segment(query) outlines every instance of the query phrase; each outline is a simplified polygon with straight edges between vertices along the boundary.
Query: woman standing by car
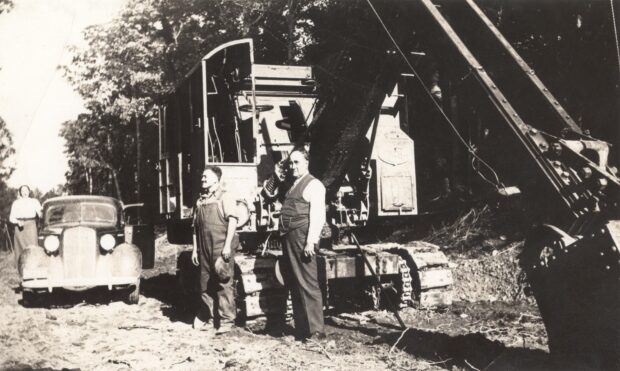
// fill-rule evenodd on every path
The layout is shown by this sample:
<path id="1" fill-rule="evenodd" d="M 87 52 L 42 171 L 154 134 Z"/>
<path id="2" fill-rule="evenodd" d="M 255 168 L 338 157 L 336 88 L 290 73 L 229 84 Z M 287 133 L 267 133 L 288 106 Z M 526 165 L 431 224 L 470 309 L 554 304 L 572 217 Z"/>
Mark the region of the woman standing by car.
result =
<path id="1" fill-rule="evenodd" d="M 12 203 L 9 219 L 10 222 L 15 225 L 14 234 L 14 250 L 16 266 L 19 262 L 19 257 L 24 248 L 30 245 L 37 244 L 37 229 L 36 218 L 41 218 L 41 203 L 36 199 L 30 197 L 30 188 L 26 185 L 19 186 L 18 198 Z"/>

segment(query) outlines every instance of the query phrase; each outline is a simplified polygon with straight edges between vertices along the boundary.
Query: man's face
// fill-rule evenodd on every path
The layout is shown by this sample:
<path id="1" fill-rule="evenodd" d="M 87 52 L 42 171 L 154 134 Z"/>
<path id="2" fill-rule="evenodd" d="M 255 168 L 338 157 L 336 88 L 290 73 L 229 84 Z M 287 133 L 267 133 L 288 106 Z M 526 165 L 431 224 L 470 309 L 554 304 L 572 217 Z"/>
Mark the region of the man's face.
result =
<path id="1" fill-rule="evenodd" d="M 298 178 L 308 173 L 308 162 L 305 158 L 303 154 L 297 151 L 291 152 L 291 154 L 289 159 L 293 177 Z"/>
<path id="2" fill-rule="evenodd" d="M 213 189 L 219 184 L 219 180 L 217 176 L 213 171 L 209 170 L 205 170 L 202 175 L 201 182 L 202 180 L 202 188 L 206 190 Z"/>

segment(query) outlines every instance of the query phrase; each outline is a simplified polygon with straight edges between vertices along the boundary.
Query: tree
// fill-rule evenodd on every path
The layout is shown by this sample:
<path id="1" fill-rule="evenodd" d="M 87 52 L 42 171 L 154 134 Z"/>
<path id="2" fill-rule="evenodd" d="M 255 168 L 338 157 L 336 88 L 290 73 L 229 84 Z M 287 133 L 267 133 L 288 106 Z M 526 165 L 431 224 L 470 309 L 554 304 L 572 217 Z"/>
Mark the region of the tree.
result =
<path id="1" fill-rule="evenodd" d="M 9 131 L 5 121 L 0 117 L 0 183 L 4 183 L 10 176 L 14 170 L 13 158 L 11 157 L 14 155 L 15 151 L 13 147 L 13 143 L 11 134 Z"/>
<path id="2" fill-rule="evenodd" d="M 0 14 L 5 13 L 9 11 L 13 8 L 14 5 L 12 0 L 0 0 Z"/>
<path id="3" fill-rule="evenodd" d="M 124 194 L 123 190 L 129 188 L 128 186 L 122 187 L 131 177 L 135 164 L 124 160 L 135 155 L 135 150 L 133 132 L 129 126 L 121 124 L 115 116 L 104 112 L 103 108 L 91 105 L 89 113 L 79 115 L 77 119 L 63 123 L 61 134 L 66 139 L 66 151 L 68 158 L 70 170 L 67 174 L 67 187 L 74 193 L 99 194 L 108 195 L 123 199 Z"/>
<path id="4" fill-rule="evenodd" d="M 605 140 L 613 144 L 620 143 L 620 132 L 617 128 L 617 124 L 620 120 L 620 111 L 617 103 L 620 99 L 620 76 L 612 11 L 609 1 L 576 1 L 566 0 L 546 2 L 503 3 L 496 0 L 481 1 L 487 14 L 528 63 L 581 127 L 590 131 L 594 137 Z M 620 159 L 616 149 L 610 158 L 617 164 Z M 615 7 L 616 17 L 618 21 L 618 7 Z"/>
<path id="5" fill-rule="evenodd" d="M 228 40 L 261 33 L 267 21 L 279 16 L 284 23 L 283 10 L 276 10 L 287 1 L 211 1 L 195 0 L 191 1 L 163 0 L 144 2 L 132 0 L 118 17 L 108 24 L 89 27 L 84 34 L 88 47 L 82 49 L 72 48 L 73 62 L 62 67 L 66 76 L 89 105 L 89 113 L 65 124 L 62 134 L 66 141 L 70 170 L 68 174 L 69 188 L 76 192 L 110 193 L 105 179 L 117 179 L 112 183 L 119 184 L 115 193 L 132 199 L 144 179 L 155 178 L 156 152 L 154 146 L 145 146 L 149 151 L 144 158 L 146 175 L 136 172 L 143 164 L 135 164 L 135 147 L 141 139 L 132 137 L 134 132 L 155 138 L 156 130 L 155 105 L 207 51 Z M 273 37 L 281 37 L 270 31 L 269 44 L 285 44 L 282 61 L 295 55 L 293 46 Z M 99 135 L 102 129 L 114 140 L 114 144 L 108 146 L 106 136 Z M 120 158 L 112 152 L 123 153 Z M 154 189 L 153 183 L 145 188 Z M 136 131 L 127 131 L 130 126 Z"/>

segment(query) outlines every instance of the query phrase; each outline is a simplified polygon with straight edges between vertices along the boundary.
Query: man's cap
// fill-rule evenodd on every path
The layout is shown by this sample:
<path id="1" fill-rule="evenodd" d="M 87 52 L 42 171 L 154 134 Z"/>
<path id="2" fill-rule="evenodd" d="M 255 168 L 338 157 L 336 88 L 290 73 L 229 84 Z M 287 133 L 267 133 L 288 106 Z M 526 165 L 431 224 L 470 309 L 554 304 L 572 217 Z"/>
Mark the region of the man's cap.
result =
<path id="1" fill-rule="evenodd" d="M 232 268 L 230 262 L 226 262 L 222 257 L 218 257 L 216 260 L 215 265 L 215 272 L 221 282 L 226 282 L 232 278 Z"/>

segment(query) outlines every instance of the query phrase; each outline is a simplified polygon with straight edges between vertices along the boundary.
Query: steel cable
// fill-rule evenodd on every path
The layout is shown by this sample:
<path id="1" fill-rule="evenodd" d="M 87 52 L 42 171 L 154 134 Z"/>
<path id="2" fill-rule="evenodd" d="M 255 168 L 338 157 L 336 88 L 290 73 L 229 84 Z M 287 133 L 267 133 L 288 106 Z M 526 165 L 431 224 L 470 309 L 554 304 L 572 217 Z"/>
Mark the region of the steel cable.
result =
<path id="1" fill-rule="evenodd" d="M 613 0 L 610 0 L 611 13 L 614 32 L 616 51 L 617 60 L 618 64 L 619 76 L 619 81 L 620 79 L 620 45 L 618 33 L 616 20 L 614 7 L 613 2 Z"/>
<path id="2" fill-rule="evenodd" d="M 459 140 L 467 149 L 470 154 L 490 171 L 495 179 L 496 179 L 495 188 L 505 187 L 503 183 L 500 180 L 495 170 L 486 162 L 475 153 L 476 150 L 464 139 L 450 118 L 449 118 L 436 100 L 432 99 L 432 95 L 425 84 L 398 44 L 370 0 L 366 0 L 368 4 L 393 44 L 415 77 L 424 89 L 426 93 L 430 96 L 435 106 L 454 132 Z M 488 181 L 488 179 L 482 175 L 478 169 L 474 169 L 484 180 Z"/>

